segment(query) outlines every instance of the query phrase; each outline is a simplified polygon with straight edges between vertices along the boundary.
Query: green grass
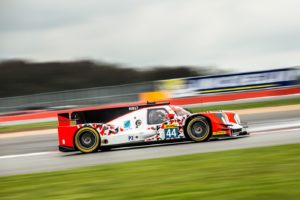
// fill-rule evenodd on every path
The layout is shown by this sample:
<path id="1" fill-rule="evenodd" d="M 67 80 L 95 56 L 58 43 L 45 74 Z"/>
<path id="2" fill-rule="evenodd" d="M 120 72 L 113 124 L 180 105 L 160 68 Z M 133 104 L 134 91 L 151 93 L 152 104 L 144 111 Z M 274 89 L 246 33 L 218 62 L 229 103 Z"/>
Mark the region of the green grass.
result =
<path id="1" fill-rule="evenodd" d="M 49 122 L 42 122 L 38 123 L 24 124 L 19 125 L 5 126 L 0 126 L 0 133 L 18 132 L 19 131 L 37 130 L 52 128 L 57 128 L 57 121 L 53 121 Z"/>
<path id="2" fill-rule="evenodd" d="M 62 171 L 4 177 L 0 177 L 0 196 L 2 200 L 11 199 L 41 199 L 45 200 L 50 199 L 131 199 L 232 199 L 250 199 L 270 199 L 274 200 L 291 199 L 300 199 L 300 144 L 289 145 L 228 151 L 215 153 L 198 154 L 140 161 L 117 164 L 102 165 Z"/>
<path id="3" fill-rule="evenodd" d="M 294 99 L 289 99 L 277 100 L 260 102 L 244 103 L 237 104 L 223 105 L 209 106 L 199 107 L 188 109 L 194 112 L 208 111 L 219 110 L 234 110 L 243 109 L 254 108 L 267 107 L 280 106 L 287 105 L 300 104 L 300 98 L 292 98 Z M 41 123 L 36 123 L 20 125 L 8 126 L 0 126 L 0 134 L 3 133 L 16 132 L 21 131 L 34 130 L 52 128 L 56 128 L 57 126 L 57 122 L 45 122 Z"/>
<path id="4" fill-rule="evenodd" d="M 193 108 L 189 109 L 194 112 L 208 111 L 219 110 L 236 110 L 253 108 L 272 107 L 279 106 L 292 105 L 296 104 L 300 104 L 300 98 L 294 98 L 290 99 L 284 99 L 280 100 L 264 101 L 247 103 L 231 104 L 224 105 L 206 106 Z"/>

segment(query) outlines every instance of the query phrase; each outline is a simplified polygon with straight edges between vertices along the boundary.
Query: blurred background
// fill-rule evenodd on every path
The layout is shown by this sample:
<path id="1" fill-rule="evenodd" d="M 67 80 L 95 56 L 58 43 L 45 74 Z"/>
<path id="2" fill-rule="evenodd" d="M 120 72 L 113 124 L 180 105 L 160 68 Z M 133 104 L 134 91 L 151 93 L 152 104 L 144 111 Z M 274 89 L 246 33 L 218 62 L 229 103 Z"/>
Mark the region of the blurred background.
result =
<path id="1" fill-rule="evenodd" d="M 12 111 L 53 109 L 152 100 L 157 100 L 223 93 L 230 93 L 295 86 L 299 80 L 299 66 L 300 40 L 299 1 L 247 1 L 227 0 L 216 2 L 206 0 L 185 2 L 181 1 L 98 1 L 94 0 L 82 1 L 49 1 L 27 0 L 23 1 L 3 0 L 0 7 L 0 111 L 2 115 Z M 282 92 L 276 95 L 287 94 Z"/>
<path id="2" fill-rule="evenodd" d="M 27 114 L 31 112 L 29 110 L 42 112 L 48 110 L 57 110 L 78 107 L 84 107 L 120 103 L 126 103 L 152 101 L 171 101 L 176 104 L 186 105 L 189 104 L 202 104 L 211 102 L 223 104 L 230 103 L 234 100 L 238 104 L 238 100 L 251 99 L 257 101 L 260 97 L 263 102 L 279 96 L 286 98 L 290 95 L 299 93 L 299 68 L 295 67 L 290 67 L 268 70 L 237 73 L 221 70 L 216 68 L 187 66 L 152 67 L 140 69 L 127 67 L 122 67 L 116 64 L 104 63 L 89 61 L 57 62 L 48 62 L 44 63 L 30 62 L 18 60 L 11 60 L 0 63 L 1 72 L 0 77 L 1 96 L 0 100 L 2 116 L 14 114 L 23 114 L 25 109 Z M 181 101 L 175 101 L 181 99 Z"/>
<path id="3" fill-rule="evenodd" d="M 4 199 L 98 199 L 103 196 L 107 199 L 166 199 L 170 198 L 193 199 L 254 199 L 299 199 L 300 173 L 299 129 L 300 125 L 300 0 L 294 0 L 188 0 L 154 0 L 148 1 L 132 0 L 0 0 L 0 196 Z M 65 154 L 57 151 L 57 112 L 71 112 L 79 108 L 93 109 L 105 106 L 145 103 L 147 101 L 166 101 L 188 108 L 193 112 L 217 110 L 234 110 L 248 123 L 250 136 L 239 140 L 215 141 L 204 143 L 185 143 L 181 145 L 166 145 L 116 150 L 85 155 L 75 153 Z M 199 154 L 130 163 L 103 165 L 111 163 L 188 154 Z M 66 171 L 71 168 L 91 166 L 97 164 L 102 165 Z M 206 153 L 233 149 L 243 149 L 238 151 Z M 281 147 L 265 147 L 265 146 L 289 144 Z M 28 174 L 27 173 L 48 172 L 45 174 Z M 259 146 L 265 148 L 245 149 Z M 67 170 L 62 172 L 52 172 L 56 170 Z M 21 176 L 3 176 L 25 174 Z"/>

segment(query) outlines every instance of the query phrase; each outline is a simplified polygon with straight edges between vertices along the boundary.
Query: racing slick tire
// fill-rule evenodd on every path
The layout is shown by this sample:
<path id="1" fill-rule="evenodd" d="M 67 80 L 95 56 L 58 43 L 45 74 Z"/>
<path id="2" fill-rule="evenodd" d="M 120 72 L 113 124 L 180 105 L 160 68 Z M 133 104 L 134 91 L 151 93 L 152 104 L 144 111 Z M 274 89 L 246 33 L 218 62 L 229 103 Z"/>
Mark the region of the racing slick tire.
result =
<path id="1" fill-rule="evenodd" d="M 80 129 L 79 129 L 76 134 L 74 139 L 75 147 L 80 151 L 84 153 L 91 153 L 97 151 L 99 147 L 100 141 L 100 137 L 97 131 L 94 129 L 90 127 L 84 127 Z"/>
<path id="2" fill-rule="evenodd" d="M 210 138 L 211 134 L 211 129 L 209 121 L 204 117 L 200 116 L 196 116 L 198 117 L 193 118 L 189 121 L 188 122 L 185 129 L 185 135 L 187 139 L 197 142 L 207 141 Z"/>

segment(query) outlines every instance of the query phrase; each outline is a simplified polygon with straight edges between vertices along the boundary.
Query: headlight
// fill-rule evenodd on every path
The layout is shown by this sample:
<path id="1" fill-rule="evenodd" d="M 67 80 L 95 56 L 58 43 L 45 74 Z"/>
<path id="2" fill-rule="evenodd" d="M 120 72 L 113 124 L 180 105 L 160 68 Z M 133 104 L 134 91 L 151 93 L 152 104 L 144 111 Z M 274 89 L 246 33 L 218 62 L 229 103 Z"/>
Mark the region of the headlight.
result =
<path id="1" fill-rule="evenodd" d="M 238 114 L 236 114 L 235 113 L 234 118 L 237 124 L 240 124 L 241 122 Z"/>

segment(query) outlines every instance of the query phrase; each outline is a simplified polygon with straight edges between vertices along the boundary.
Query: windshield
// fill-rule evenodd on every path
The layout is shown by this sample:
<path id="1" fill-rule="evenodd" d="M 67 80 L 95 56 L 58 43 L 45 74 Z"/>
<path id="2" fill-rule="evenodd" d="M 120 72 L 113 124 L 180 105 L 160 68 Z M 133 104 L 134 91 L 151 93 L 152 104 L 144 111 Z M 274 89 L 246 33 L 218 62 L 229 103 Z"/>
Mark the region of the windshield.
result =
<path id="1" fill-rule="evenodd" d="M 179 116 L 190 115 L 191 113 L 181 107 L 176 106 L 172 106 L 172 108 L 178 117 Z"/>
<path id="2" fill-rule="evenodd" d="M 168 113 L 166 110 L 167 109 L 161 108 L 156 108 L 154 109 L 148 109 L 148 124 L 158 124 L 163 123 L 166 119 L 166 117 Z"/>

